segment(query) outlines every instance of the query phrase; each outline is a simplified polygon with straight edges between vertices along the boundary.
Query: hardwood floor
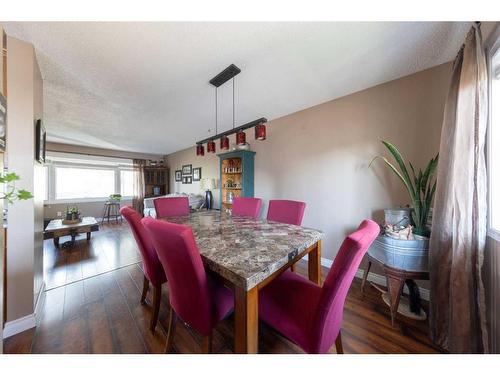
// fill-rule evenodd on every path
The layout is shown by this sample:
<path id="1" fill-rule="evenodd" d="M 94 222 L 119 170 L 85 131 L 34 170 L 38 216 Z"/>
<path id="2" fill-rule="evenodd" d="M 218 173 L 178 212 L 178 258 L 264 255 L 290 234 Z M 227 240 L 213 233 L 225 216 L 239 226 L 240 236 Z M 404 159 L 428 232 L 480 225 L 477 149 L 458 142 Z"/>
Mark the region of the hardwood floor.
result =
<path id="1" fill-rule="evenodd" d="M 122 264 L 113 259 L 130 260 L 129 250 L 125 250 L 125 256 L 120 255 L 121 247 L 134 247 L 133 238 L 126 225 L 115 224 L 106 228 L 88 244 L 84 240 L 73 250 L 77 255 L 70 253 L 65 258 L 72 260 L 66 263 L 66 281 L 76 276 L 84 279 L 46 291 L 46 298 L 38 327 L 4 340 L 4 353 L 163 353 L 166 340 L 166 328 L 168 324 L 168 309 L 164 302 L 161 307 L 159 321 L 155 335 L 149 331 L 149 323 L 151 314 L 152 290 L 148 295 L 147 305 L 140 305 L 143 278 L 139 263 L 98 274 L 99 261 L 95 261 L 95 268 L 84 263 L 89 258 L 84 254 L 93 254 L 104 263 L 103 259 L 115 265 Z M 399 316 L 395 328 L 391 327 L 389 310 L 381 300 L 379 292 L 369 286 L 363 298 L 360 292 L 360 279 L 355 279 L 346 300 L 342 333 L 344 353 L 435 353 L 439 351 L 429 342 L 427 323 L 409 320 Z M 259 353 L 303 353 L 300 349 L 261 322 L 259 329 Z M 216 327 L 213 337 L 213 353 L 233 353 L 234 316 L 231 316 Z M 179 353 L 200 353 L 201 338 L 187 326 L 179 324 L 174 339 L 174 350 Z M 301 264 L 296 267 L 298 273 L 307 274 L 307 268 Z M 167 301 L 167 288 L 163 287 L 162 301 Z M 329 270 L 323 269 L 323 278 Z M 335 345 L 330 351 L 335 354 Z M 81 260 L 80 270 L 77 259 Z"/>
<path id="2" fill-rule="evenodd" d="M 44 240 L 44 278 L 47 290 L 78 281 L 128 265 L 140 262 L 140 257 L 133 237 L 126 222 L 112 222 L 100 224 L 100 231 L 92 232 L 91 240 L 87 242 L 85 234 L 77 236 L 74 248 L 67 249 L 56 248 L 52 239 Z M 60 243 L 68 241 L 70 237 L 61 237 Z"/>

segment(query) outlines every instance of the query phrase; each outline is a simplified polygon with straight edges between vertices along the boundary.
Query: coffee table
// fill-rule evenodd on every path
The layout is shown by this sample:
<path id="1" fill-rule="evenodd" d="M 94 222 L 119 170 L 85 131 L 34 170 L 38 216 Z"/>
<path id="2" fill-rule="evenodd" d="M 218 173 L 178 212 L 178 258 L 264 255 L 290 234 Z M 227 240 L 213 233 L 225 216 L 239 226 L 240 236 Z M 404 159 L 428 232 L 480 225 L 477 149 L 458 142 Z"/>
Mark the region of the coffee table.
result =
<path id="1" fill-rule="evenodd" d="M 54 238 L 53 239 L 55 247 L 59 247 L 59 238 L 65 236 L 71 236 L 71 241 L 69 246 L 73 245 L 75 241 L 75 237 L 79 234 L 86 233 L 87 241 L 91 239 L 91 232 L 97 231 L 99 230 L 99 226 L 96 219 L 93 217 L 83 217 L 81 222 L 73 224 L 63 224 L 61 219 L 51 220 L 47 226 L 44 232 L 44 239 Z"/>

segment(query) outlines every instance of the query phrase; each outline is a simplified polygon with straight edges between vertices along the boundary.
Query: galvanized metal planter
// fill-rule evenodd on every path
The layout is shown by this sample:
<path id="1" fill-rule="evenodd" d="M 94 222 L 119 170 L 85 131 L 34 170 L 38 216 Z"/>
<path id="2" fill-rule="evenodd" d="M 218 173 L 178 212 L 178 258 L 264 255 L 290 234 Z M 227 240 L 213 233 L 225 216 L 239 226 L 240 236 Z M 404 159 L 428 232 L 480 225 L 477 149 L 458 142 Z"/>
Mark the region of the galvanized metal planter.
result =
<path id="1" fill-rule="evenodd" d="M 410 271 L 421 272 L 428 272 L 429 239 L 425 237 L 417 236 L 415 240 L 406 240 L 396 239 L 383 235 L 379 235 L 368 250 L 368 254 L 389 267 Z"/>

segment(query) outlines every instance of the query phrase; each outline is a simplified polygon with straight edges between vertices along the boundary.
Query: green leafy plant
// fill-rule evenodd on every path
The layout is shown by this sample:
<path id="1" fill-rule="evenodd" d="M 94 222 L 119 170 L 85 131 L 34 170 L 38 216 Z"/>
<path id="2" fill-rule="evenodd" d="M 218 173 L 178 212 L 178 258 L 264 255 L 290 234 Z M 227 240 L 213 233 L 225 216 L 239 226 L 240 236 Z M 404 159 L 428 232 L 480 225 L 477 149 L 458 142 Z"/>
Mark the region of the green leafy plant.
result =
<path id="1" fill-rule="evenodd" d="M 29 191 L 22 189 L 16 189 L 15 185 L 15 181 L 21 180 L 19 176 L 13 172 L 8 172 L 0 175 L 0 184 L 6 185 L 5 191 L 0 193 L 0 199 L 4 199 L 11 203 L 12 203 L 16 200 L 27 200 L 33 198 L 33 195 Z"/>
<path id="2" fill-rule="evenodd" d="M 427 225 L 431 206 L 436 187 L 436 179 L 434 178 L 437 167 L 439 154 L 430 160 L 423 172 L 420 168 L 417 174 L 413 166 L 410 161 L 409 164 L 412 174 L 411 178 L 404 160 L 398 149 L 392 144 L 386 141 L 381 141 L 392 155 L 398 167 L 393 164 L 384 156 L 375 156 L 370 163 L 370 167 L 374 161 L 381 158 L 385 163 L 399 178 L 403 183 L 409 194 L 412 206 L 412 218 L 414 226 L 413 232 L 418 235 L 429 237 L 430 231 Z"/>
<path id="3" fill-rule="evenodd" d="M 120 194 L 111 194 L 109 197 L 110 200 L 113 201 L 117 202 L 121 201 L 122 197 L 122 195 Z"/>

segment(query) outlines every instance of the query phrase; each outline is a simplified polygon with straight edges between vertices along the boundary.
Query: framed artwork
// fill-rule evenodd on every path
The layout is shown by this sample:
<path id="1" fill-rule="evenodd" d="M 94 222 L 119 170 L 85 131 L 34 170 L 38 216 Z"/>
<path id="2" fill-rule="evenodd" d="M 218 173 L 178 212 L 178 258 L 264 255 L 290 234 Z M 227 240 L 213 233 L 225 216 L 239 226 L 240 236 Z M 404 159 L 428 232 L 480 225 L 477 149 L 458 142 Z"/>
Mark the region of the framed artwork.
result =
<path id="1" fill-rule="evenodd" d="M 192 165 L 190 164 L 188 165 L 183 165 L 182 168 L 182 176 L 191 176 L 192 174 Z"/>
<path id="2" fill-rule="evenodd" d="M 193 181 L 200 181 L 201 179 L 201 167 L 197 167 L 199 168 L 193 168 Z"/>
<path id="3" fill-rule="evenodd" d="M 176 170 L 175 173 L 175 182 L 181 182 L 182 180 L 182 171 L 180 170 Z"/>
<path id="4" fill-rule="evenodd" d="M 183 176 L 183 180 L 182 183 L 185 184 L 192 184 L 192 176 Z"/>
<path id="5" fill-rule="evenodd" d="M 0 93 L 0 151 L 5 151 L 5 130 L 7 126 L 7 101 L 6 101 L 4 96 Z"/>
<path id="6" fill-rule="evenodd" d="M 40 163 L 44 163 L 45 161 L 46 149 L 46 132 L 41 119 L 36 120 L 36 143 L 35 156 L 36 160 Z"/>

